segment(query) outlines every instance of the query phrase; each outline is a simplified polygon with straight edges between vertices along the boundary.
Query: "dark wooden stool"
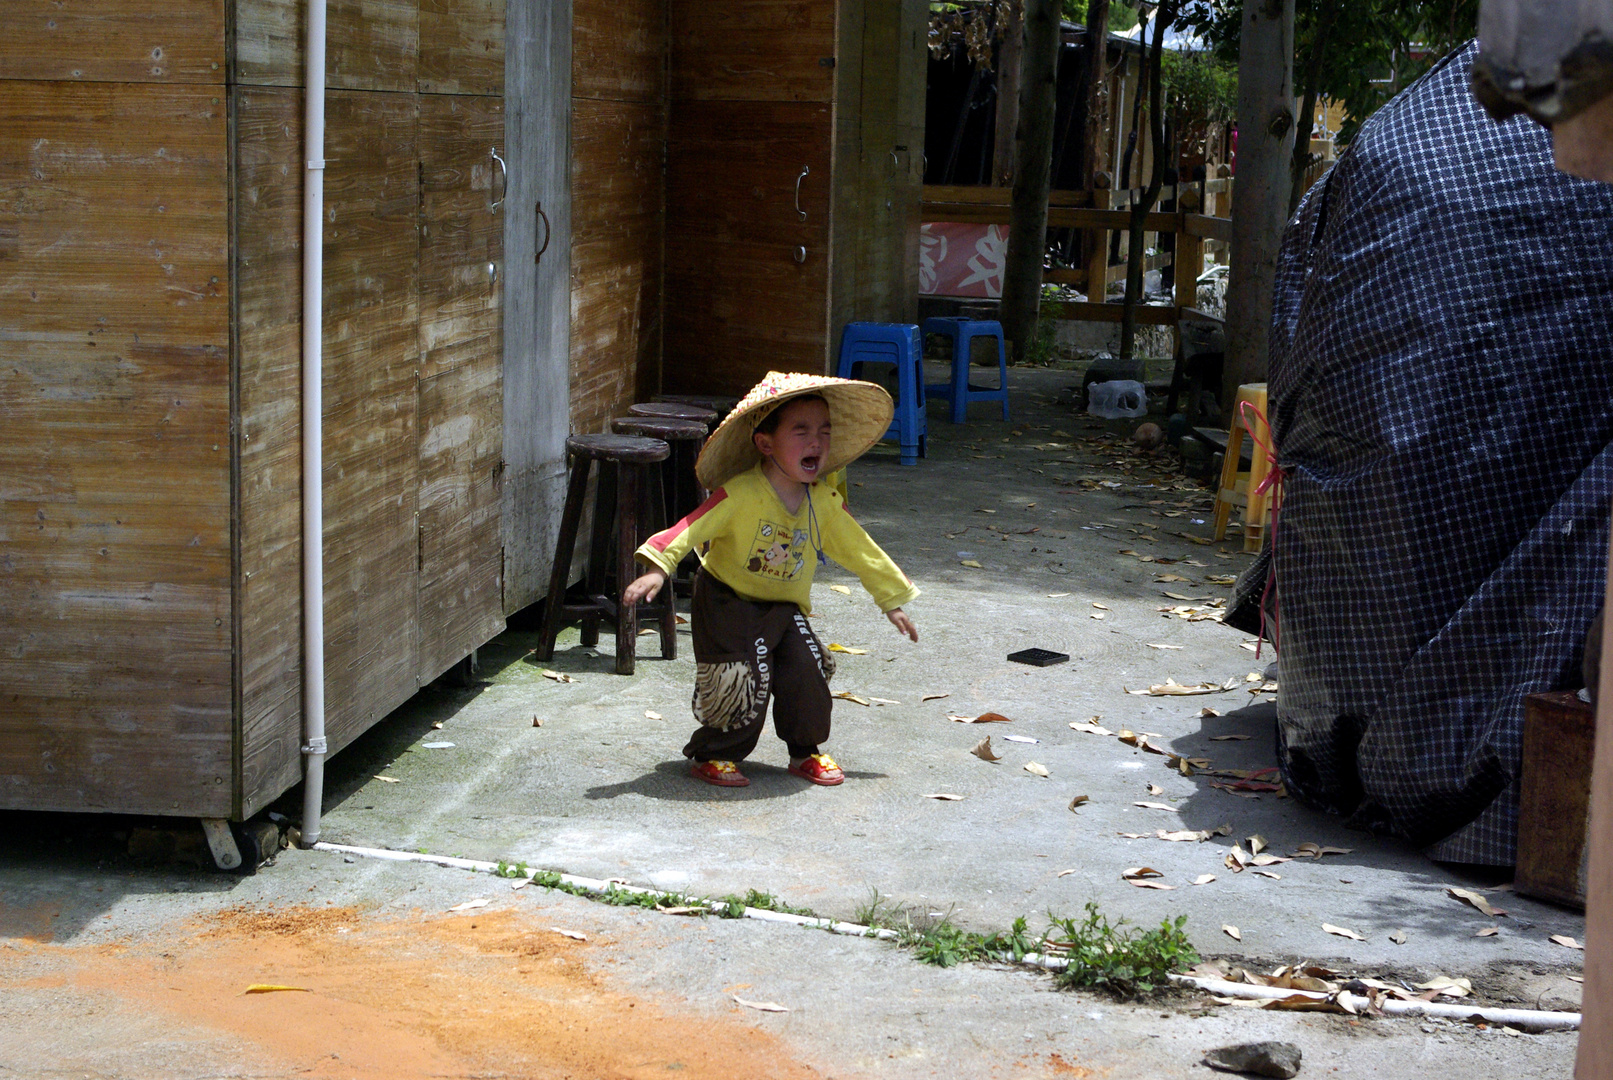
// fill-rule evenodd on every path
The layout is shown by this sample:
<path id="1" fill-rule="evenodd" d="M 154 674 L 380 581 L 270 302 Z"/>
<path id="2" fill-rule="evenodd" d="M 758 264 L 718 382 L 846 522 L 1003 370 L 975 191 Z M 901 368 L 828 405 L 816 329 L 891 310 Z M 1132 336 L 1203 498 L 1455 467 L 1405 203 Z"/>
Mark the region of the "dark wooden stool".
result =
<path id="1" fill-rule="evenodd" d="M 668 443 L 672 453 L 662 465 L 656 520 L 660 526 L 669 526 L 695 510 L 704 502 L 706 494 L 699 484 L 695 468 L 699 453 L 707 438 L 707 427 L 699 421 L 630 416 L 616 418 L 611 421 L 612 430 L 620 434 L 657 438 Z M 697 557 L 692 551 L 680 565 L 666 588 L 684 596 L 692 595 L 693 575 L 699 564 Z"/>
<path id="2" fill-rule="evenodd" d="M 660 395 L 653 399 L 657 402 L 681 404 L 709 409 L 718 414 L 718 423 L 729 414 L 738 404 L 741 399 L 736 397 L 717 395 Z"/>
<path id="3" fill-rule="evenodd" d="M 715 410 L 691 404 L 658 401 L 654 402 L 637 403 L 629 406 L 628 412 L 634 416 L 697 421 L 705 425 L 710 430 L 716 426 L 719 416 Z"/>
<path id="4" fill-rule="evenodd" d="M 658 619 L 663 659 L 676 658 L 676 617 L 672 589 L 665 589 L 654 604 L 634 605 L 620 603 L 620 591 L 636 577 L 634 553 L 643 539 L 641 525 L 649 517 L 647 504 L 658 479 L 648 469 L 670 457 L 670 446 L 662 440 L 629 435 L 583 435 L 567 438 L 566 447 L 571 469 L 537 654 L 540 661 L 552 658 L 558 632 L 565 623 L 581 621 L 583 645 L 597 645 L 601 620 L 612 620 L 616 635 L 616 673 L 634 673 L 639 614 Z M 583 602 L 565 602 L 571 563 L 587 495 L 589 476 L 595 461 L 600 465 Z M 614 566 L 610 561 L 613 540 L 615 548 Z"/>

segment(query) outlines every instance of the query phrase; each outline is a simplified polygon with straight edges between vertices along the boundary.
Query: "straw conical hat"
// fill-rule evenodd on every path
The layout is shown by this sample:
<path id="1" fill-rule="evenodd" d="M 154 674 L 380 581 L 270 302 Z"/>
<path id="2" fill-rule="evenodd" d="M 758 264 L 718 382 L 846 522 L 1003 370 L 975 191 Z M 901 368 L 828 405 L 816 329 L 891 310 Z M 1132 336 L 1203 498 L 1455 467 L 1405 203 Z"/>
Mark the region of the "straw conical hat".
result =
<path id="1" fill-rule="evenodd" d="M 825 476 L 857 459 L 887 432 L 895 409 L 891 397 L 882 387 L 868 382 L 797 373 L 770 372 L 733 409 L 708 440 L 695 467 L 701 485 L 713 490 L 762 461 L 751 435 L 766 416 L 792 398 L 817 394 L 828 402 L 832 430 L 830 449 L 818 472 Z"/>

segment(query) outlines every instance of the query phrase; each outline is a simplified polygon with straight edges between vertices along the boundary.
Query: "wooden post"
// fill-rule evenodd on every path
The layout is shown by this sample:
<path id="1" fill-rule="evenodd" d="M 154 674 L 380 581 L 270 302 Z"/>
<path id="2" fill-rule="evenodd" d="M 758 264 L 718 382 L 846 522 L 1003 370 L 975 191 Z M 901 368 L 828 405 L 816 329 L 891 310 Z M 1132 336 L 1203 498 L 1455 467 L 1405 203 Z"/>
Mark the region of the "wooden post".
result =
<path id="1" fill-rule="evenodd" d="M 1087 297 L 1089 302 L 1102 303 L 1106 300 L 1109 234 L 1106 229 L 1087 230 Z M 1101 186 L 1095 186 L 1092 190 L 1092 206 L 1096 209 L 1105 210 L 1110 208 L 1112 192 L 1108 187 L 1108 176 L 1099 172 L 1094 182 L 1101 181 Z"/>
<path id="2" fill-rule="evenodd" d="M 1025 36 L 1021 63 L 1020 118 L 1016 150 L 1010 233 L 1006 252 L 999 315 L 1005 334 L 1011 338 L 1015 360 L 1022 360 L 1036 333 L 1045 246 L 1055 108 L 1055 81 L 1060 39 L 1060 8 L 1051 0 L 1026 0 L 1024 14 Z"/>
<path id="3" fill-rule="evenodd" d="M 1586 919 L 1582 1021 L 1575 1076 L 1577 1080 L 1603 1080 L 1613 1074 L 1613 663 L 1605 648 L 1600 665 L 1596 704 L 1597 719 L 1592 777 L 1591 808 L 1587 842 L 1589 862 L 1586 884 Z M 1613 550 L 1610 550 L 1608 584 L 1603 614 L 1613 609 Z"/>
<path id="4" fill-rule="evenodd" d="M 1178 223 L 1175 234 L 1174 269 L 1174 301 L 1177 308 L 1197 307 L 1197 279 L 1203 271 L 1204 242 L 1202 237 L 1189 234 L 1186 227 L 1186 215 L 1197 210 L 1199 200 L 1197 190 L 1184 188 L 1178 198 Z"/>

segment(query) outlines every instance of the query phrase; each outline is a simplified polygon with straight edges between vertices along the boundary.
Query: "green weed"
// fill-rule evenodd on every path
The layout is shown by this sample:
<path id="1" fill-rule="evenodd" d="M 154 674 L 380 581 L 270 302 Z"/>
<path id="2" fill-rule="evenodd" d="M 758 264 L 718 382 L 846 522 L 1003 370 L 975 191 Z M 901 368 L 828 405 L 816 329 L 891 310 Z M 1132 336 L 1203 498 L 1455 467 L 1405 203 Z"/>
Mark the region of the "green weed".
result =
<path id="1" fill-rule="evenodd" d="M 1049 917 L 1052 925 L 1043 942 L 1049 954 L 1067 957 L 1068 967 L 1057 978 L 1066 987 L 1096 987 L 1123 997 L 1139 997 L 1169 985 L 1168 972 L 1192 966 L 1200 959 L 1185 934 L 1186 916 L 1163 920 L 1158 929 L 1130 931 L 1124 929 L 1125 919 L 1113 923 L 1099 911 L 1095 903 L 1087 902 L 1084 919 Z"/>
<path id="2" fill-rule="evenodd" d="M 818 918 L 817 914 L 809 908 L 790 905 L 769 893 L 749 889 L 743 896 L 732 894 L 718 899 L 725 905 L 724 909 L 715 913 L 725 918 L 741 918 L 746 907 L 797 915 L 810 918 Z"/>

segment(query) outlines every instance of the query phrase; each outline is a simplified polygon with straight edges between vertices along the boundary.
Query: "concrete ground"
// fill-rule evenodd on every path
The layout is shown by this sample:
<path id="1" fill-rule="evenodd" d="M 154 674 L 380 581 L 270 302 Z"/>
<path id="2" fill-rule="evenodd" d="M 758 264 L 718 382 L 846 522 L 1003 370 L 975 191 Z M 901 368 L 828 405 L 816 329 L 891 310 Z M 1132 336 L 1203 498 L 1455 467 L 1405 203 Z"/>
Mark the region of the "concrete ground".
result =
<path id="1" fill-rule="evenodd" d="M 325 840 L 514 862 L 714 897 L 755 888 L 826 915 L 853 919 L 874 897 L 983 932 L 1080 912 L 1087 901 L 1143 927 L 1182 915 L 1198 951 L 1264 969 L 1303 959 L 1353 974 L 1421 981 L 1438 974 L 1470 978 L 1483 1004 L 1575 1009 L 1581 956 L 1548 938 L 1583 938 L 1583 917 L 1497 889 L 1506 879 L 1468 874 L 1265 792 L 1227 792 L 1228 777 L 1176 772 L 1167 758 L 1070 724 L 1132 730 L 1170 753 L 1244 771 L 1273 765 L 1274 710 L 1248 637 L 1207 618 L 1246 559 L 1237 540 L 1209 541 L 1210 493 L 1125 441 L 1134 422 L 1091 422 L 1069 406 L 1070 371 L 1015 369 L 1012 426 L 983 404 L 959 427 L 932 408 L 928 460 L 906 469 L 883 447 L 852 468 L 852 510 L 925 592 L 910 608 L 922 640 L 901 639 L 846 572 L 821 568 L 814 596 L 819 637 L 845 647 L 833 687 L 868 701 L 837 700 L 831 751 L 848 774 L 841 788 L 819 789 L 786 774 L 784 746 L 769 733 L 745 768 L 753 786 L 722 791 L 690 780 L 680 750 L 689 732 L 693 661 L 685 632 L 672 662 L 644 635 L 636 676 L 613 675 L 610 637 L 588 650 L 570 629 L 550 662 L 535 659 L 536 634 L 510 631 L 481 652 L 482 683 L 430 688 L 329 763 Z M 992 965 L 928 968 L 888 945 L 748 922 L 684 919 L 607 906 L 459 872 L 291 850 L 252 877 L 132 864 L 104 822 L 0 814 L 10 825 L 0 887 L 0 1012 L 25 1018 L 0 1034 L 0 1065 L 18 1075 L 372 1075 L 354 1060 L 387 1053 L 389 1024 L 408 1026 L 408 1003 L 370 1001 L 379 1041 L 311 1072 L 313 1047 L 287 1047 L 251 1017 L 214 1023 L 208 1007 L 129 1006 L 127 994 L 84 973 L 123 960 L 217 971 L 227 956 L 255 956 L 261 937 L 229 938 L 231 913 L 333 908 L 351 923 L 272 940 L 395 955 L 396 935 L 438 943 L 450 971 L 474 953 L 501 994 L 537 993 L 514 976 L 499 984 L 498 950 L 444 937 L 457 920 L 484 918 L 501 933 L 547 935 L 553 925 L 589 934 L 575 954 L 588 1000 L 606 991 L 692 1025 L 698 1043 L 761 1030 L 773 1056 L 826 1076 L 1206 1075 L 1197 1062 L 1210 1046 L 1267 1037 L 1298 1042 L 1310 1073 L 1546 1077 L 1571 1072 L 1575 1036 L 1221 1007 L 1198 995 L 1141 1005 L 1054 989 L 1048 977 Z M 443 1020 L 426 1025 L 443 1061 L 421 1051 L 419 1075 L 723 1075 L 750 1043 L 694 1065 L 664 1046 L 667 1061 L 548 1060 L 536 1035 L 530 1054 Z M 1257 833 L 1280 858 L 1309 842 L 1350 851 L 1233 872 L 1224 863 L 1232 846 Z M 1205 696 L 1136 696 L 1165 680 L 1236 685 Z M 1037 669 L 1005 660 L 1030 646 L 1070 653 L 1070 662 Z M 1490 917 L 1445 892 L 1451 885 L 1479 891 L 1507 914 Z M 1138 888 L 1121 871 L 1145 865 L 1170 889 Z M 1156 834 L 1223 827 L 1226 834 L 1176 843 Z M 776 1015 L 735 1005 L 732 995 L 788 1006 Z M 534 1014 L 519 1010 L 494 1026 L 511 1033 Z M 491 904 L 451 916 L 446 908 L 478 896 Z M 988 734 L 1000 762 L 969 753 Z M 1011 723 L 957 723 L 990 710 Z"/>

